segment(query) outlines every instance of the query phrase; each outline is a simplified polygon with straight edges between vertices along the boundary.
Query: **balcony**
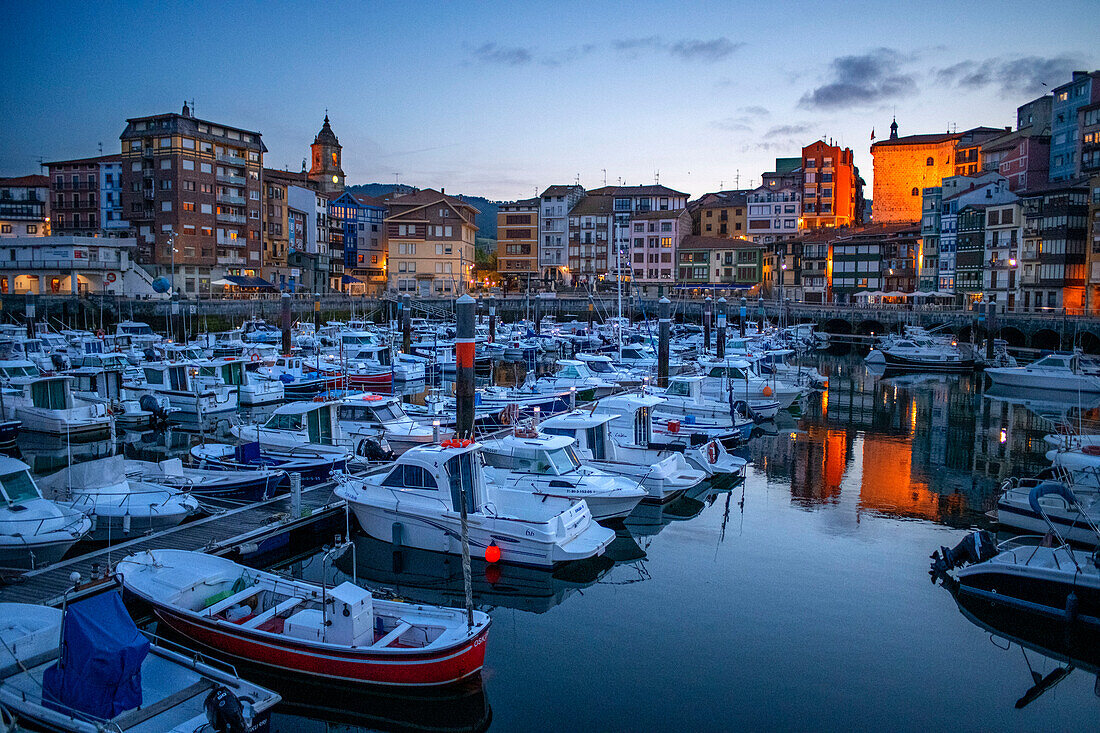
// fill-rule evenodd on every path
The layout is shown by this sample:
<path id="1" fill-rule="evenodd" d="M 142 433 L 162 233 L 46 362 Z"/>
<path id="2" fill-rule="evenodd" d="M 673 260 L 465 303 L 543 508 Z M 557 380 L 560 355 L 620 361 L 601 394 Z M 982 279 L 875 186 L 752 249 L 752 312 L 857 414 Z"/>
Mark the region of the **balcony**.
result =
<path id="1" fill-rule="evenodd" d="M 244 206 L 247 200 L 242 196 L 237 196 L 226 194 L 222 194 L 218 193 L 216 197 L 217 202 L 222 203 L 239 206 Z"/>
<path id="2" fill-rule="evenodd" d="M 152 158 L 154 154 L 154 149 L 151 147 L 144 147 L 141 152 L 142 157 L 147 158 Z"/>
<path id="3" fill-rule="evenodd" d="M 155 189 L 149 188 L 144 188 L 143 191 L 143 198 L 147 200 L 155 200 Z"/>
<path id="4" fill-rule="evenodd" d="M 237 186 L 242 186 L 246 185 L 246 179 L 241 176 L 237 176 L 218 173 L 216 178 L 219 182 Z"/>
<path id="5" fill-rule="evenodd" d="M 237 256 L 217 256 L 217 264 L 231 266 L 243 266 L 247 264 L 247 260 L 243 257 Z"/>
<path id="6" fill-rule="evenodd" d="M 248 222 L 245 216 L 241 215 L 226 213 L 219 213 L 216 214 L 216 220 L 220 222 L 239 224 L 244 224 Z"/>
<path id="7" fill-rule="evenodd" d="M 237 247 L 245 247 L 247 240 L 242 236 L 234 239 L 218 237 L 216 241 L 218 246 Z"/>
<path id="8" fill-rule="evenodd" d="M 226 153 L 223 153 L 216 156 L 217 161 L 234 165 L 242 166 L 246 165 L 245 159 L 235 155 Z"/>

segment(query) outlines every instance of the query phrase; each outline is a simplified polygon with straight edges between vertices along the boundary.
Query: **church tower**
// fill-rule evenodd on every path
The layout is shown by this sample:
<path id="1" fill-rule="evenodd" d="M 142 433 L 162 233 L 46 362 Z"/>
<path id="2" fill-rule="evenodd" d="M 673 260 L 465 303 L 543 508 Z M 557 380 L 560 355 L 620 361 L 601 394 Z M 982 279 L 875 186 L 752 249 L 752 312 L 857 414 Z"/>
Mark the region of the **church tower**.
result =
<path id="1" fill-rule="evenodd" d="M 317 134 L 311 147 L 312 153 L 312 166 L 308 174 L 309 178 L 317 183 L 319 191 L 323 193 L 343 192 L 345 183 L 345 176 L 341 166 L 342 148 L 336 136 L 331 129 L 329 119 L 326 113 L 322 128 Z"/>
<path id="2" fill-rule="evenodd" d="M 890 134 L 889 139 L 893 140 L 898 139 L 898 125 L 895 117 L 892 122 L 890 126 Z M 327 118 L 326 116 L 326 122 Z M 327 126 L 327 121 L 326 125 Z"/>

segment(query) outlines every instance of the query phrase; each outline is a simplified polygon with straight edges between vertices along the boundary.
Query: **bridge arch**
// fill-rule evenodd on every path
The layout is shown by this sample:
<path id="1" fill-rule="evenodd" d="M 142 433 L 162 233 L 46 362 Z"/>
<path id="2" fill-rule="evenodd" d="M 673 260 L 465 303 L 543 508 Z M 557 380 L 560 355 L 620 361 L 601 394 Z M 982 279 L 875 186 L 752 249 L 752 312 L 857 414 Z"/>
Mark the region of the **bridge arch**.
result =
<path id="1" fill-rule="evenodd" d="M 857 330 L 858 332 L 865 335 L 877 334 L 883 334 L 889 331 L 887 327 L 877 320 L 873 319 L 869 319 L 859 322 Z"/>
<path id="2" fill-rule="evenodd" d="M 844 319 L 838 318 L 834 318 L 825 322 L 822 327 L 822 330 L 830 334 L 847 335 L 852 333 L 852 326 L 850 322 Z"/>
<path id="3" fill-rule="evenodd" d="M 1100 337 L 1094 331 L 1083 331 L 1078 338 L 1078 344 L 1083 352 L 1091 354 L 1096 354 L 1100 353 Z"/>
<path id="4" fill-rule="evenodd" d="M 1058 350 L 1060 347 L 1060 336 L 1058 332 L 1048 328 L 1043 328 L 1035 332 L 1031 338 L 1031 347 L 1043 350 Z"/>
<path id="5" fill-rule="evenodd" d="M 1025 347 L 1027 344 L 1027 337 L 1019 328 L 1012 326 L 1004 326 L 999 331 L 997 337 L 1004 340 L 1010 347 Z"/>

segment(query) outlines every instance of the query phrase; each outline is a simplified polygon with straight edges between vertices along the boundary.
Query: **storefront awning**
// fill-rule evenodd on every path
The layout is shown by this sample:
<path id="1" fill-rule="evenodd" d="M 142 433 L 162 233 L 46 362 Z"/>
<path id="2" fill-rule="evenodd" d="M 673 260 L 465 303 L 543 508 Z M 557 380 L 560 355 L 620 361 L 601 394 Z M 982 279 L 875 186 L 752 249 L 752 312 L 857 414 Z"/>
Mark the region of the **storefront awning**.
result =
<path id="1" fill-rule="evenodd" d="M 350 275 L 344 274 L 341 280 L 342 284 L 361 284 L 364 282 L 356 277 Z"/>
<path id="2" fill-rule="evenodd" d="M 275 290 L 275 286 L 262 278 L 251 276 L 244 276 L 226 275 L 224 279 L 228 280 L 230 283 L 239 287 L 252 288 L 259 288 Z"/>

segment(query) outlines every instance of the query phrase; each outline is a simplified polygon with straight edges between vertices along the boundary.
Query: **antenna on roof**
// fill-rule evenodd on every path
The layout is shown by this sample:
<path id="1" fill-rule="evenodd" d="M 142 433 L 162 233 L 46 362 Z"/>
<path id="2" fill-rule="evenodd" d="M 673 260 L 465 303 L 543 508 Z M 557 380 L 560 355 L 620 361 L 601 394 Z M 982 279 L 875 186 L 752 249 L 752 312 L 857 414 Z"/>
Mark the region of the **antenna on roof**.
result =
<path id="1" fill-rule="evenodd" d="M 606 186 L 607 184 L 606 168 L 602 168 L 604 169 L 601 169 L 603 174 L 603 185 Z"/>
<path id="2" fill-rule="evenodd" d="M 44 159 L 43 155 L 38 157 L 38 162 L 40 169 L 40 174 L 44 172 Z"/>
<path id="3" fill-rule="evenodd" d="M 580 185 L 579 180 L 580 180 L 580 176 L 579 171 L 575 176 L 575 181 L 574 185 Z"/>
<path id="4" fill-rule="evenodd" d="M 619 176 L 618 179 L 618 185 L 621 187 L 623 184 L 623 180 L 621 176 Z"/>
<path id="5" fill-rule="evenodd" d="M 654 175 L 655 185 L 659 185 L 660 170 L 655 170 Z"/>
<path id="6" fill-rule="evenodd" d="M 739 189 L 739 169 L 735 169 L 735 189 Z"/>
<path id="7" fill-rule="evenodd" d="M 724 190 L 724 179 L 719 181 L 721 182 L 720 183 L 719 190 Z"/>
<path id="8" fill-rule="evenodd" d="M 99 141 L 98 146 L 98 150 L 100 155 L 104 154 L 103 153 L 103 143 Z"/>

